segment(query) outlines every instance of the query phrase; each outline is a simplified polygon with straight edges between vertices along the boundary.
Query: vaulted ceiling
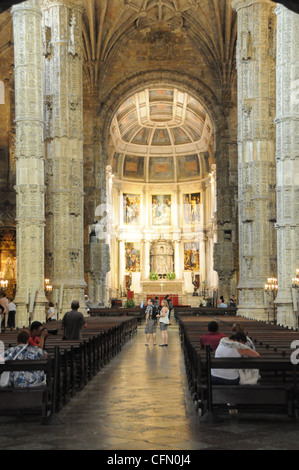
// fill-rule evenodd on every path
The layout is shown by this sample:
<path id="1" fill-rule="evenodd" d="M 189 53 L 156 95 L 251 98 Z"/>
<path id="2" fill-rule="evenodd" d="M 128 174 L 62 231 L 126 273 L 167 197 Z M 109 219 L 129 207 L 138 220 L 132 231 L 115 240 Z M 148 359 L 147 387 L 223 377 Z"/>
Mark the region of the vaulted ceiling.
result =
<path id="1" fill-rule="evenodd" d="M 162 29 L 166 27 L 173 31 L 185 34 L 200 51 L 205 55 L 213 70 L 224 83 L 230 82 L 235 71 L 234 62 L 237 31 L 236 13 L 232 9 L 230 0 L 85 0 L 86 10 L 83 23 L 84 55 L 91 81 L 97 82 L 102 64 L 107 62 L 123 42 L 128 40 L 135 31 L 157 28 Z"/>

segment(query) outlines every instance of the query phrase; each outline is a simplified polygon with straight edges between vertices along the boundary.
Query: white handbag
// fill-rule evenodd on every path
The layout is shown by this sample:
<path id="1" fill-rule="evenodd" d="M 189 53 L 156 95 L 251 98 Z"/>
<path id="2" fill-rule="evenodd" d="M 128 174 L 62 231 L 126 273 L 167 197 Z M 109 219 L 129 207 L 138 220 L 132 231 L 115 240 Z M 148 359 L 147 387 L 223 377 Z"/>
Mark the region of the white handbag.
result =
<path id="1" fill-rule="evenodd" d="M 259 370 L 257 369 L 239 369 L 238 372 L 239 372 L 240 380 L 239 384 L 242 385 L 247 385 L 245 384 L 253 385 L 257 384 L 259 377 Z"/>
<path id="2" fill-rule="evenodd" d="M 0 387 L 8 387 L 10 382 L 10 371 L 6 371 L 1 374 L 0 383 Z M 16 355 L 13 359 L 14 360 L 20 355 L 27 346 L 27 343 Z"/>

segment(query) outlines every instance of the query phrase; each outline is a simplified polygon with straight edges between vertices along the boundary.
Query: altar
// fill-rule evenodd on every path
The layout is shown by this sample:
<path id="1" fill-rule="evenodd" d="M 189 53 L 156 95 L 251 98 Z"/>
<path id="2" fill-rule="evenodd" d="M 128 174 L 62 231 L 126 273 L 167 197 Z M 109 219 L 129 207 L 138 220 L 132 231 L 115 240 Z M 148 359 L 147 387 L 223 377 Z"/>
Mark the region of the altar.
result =
<path id="1" fill-rule="evenodd" d="M 171 280 L 162 279 L 158 280 L 149 280 L 141 281 L 142 291 L 145 294 L 159 295 L 174 294 L 183 294 L 183 284 L 184 284 L 182 280 Z"/>

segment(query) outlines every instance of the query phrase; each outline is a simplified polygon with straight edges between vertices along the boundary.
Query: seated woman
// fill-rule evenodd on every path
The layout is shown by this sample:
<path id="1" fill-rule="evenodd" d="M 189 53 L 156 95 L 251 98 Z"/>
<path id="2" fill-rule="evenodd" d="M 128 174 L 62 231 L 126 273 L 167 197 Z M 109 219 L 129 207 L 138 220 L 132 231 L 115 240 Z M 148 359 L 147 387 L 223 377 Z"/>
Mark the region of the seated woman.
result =
<path id="1" fill-rule="evenodd" d="M 232 328 L 232 334 L 236 334 L 238 331 L 242 331 L 246 336 L 246 345 L 250 348 L 254 350 L 256 349 L 253 342 L 246 331 L 244 327 L 241 323 L 235 323 Z"/>
<path id="2" fill-rule="evenodd" d="M 250 348 L 246 344 L 247 340 L 246 336 L 243 332 L 239 331 L 235 334 L 234 334 L 229 338 L 222 338 L 215 352 L 215 358 L 229 358 L 245 356 L 252 357 L 259 357 L 260 355 L 254 350 Z M 219 384 L 239 384 L 240 378 L 238 369 L 211 369 L 211 377 L 212 383 Z"/>
<path id="3" fill-rule="evenodd" d="M 38 347 L 29 345 L 28 342 L 29 338 L 29 334 L 27 330 L 22 330 L 18 333 L 17 340 L 17 346 L 9 348 L 3 355 L 4 361 L 10 360 L 14 360 L 15 357 L 18 360 L 30 360 L 45 359 L 47 356 L 47 352 Z M 10 377 L 8 386 L 18 387 L 22 388 L 26 387 L 42 385 L 45 381 L 45 375 L 44 371 L 34 370 L 36 371 L 13 371 L 10 373 Z"/>

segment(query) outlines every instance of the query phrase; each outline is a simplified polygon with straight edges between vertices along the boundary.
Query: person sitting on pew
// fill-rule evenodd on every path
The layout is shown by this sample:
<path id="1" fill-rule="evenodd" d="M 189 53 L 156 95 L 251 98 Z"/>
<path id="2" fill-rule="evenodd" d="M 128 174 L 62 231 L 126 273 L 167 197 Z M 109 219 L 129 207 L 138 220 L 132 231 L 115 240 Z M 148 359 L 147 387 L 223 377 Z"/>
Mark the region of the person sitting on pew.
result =
<path id="1" fill-rule="evenodd" d="M 232 328 L 232 333 L 234 334 L 238 332 L 238 331 L 242 331 L 246 336 L 247 340 L 246 341 L 246 345 L 250 348 L 254 350 L 256 350 L 254 344 L 246 331 L 244 327 L 241 323 L 235 323 Z"/>
<path id="2" fill-rule="evenodd" d="M 230 338 L 222 338 L 215 352 L 215 358 L 234 358 L 244 356 L 253 357 L 255 358 L 261 356 L 257 352 L 248 347 L 246 344 L 247 339 L 245 334 L 240 331 L 231 336 Z M 240 377 L 238 369 L 211 369 L 211 377 L 212 383 L 219 384 L 225 384 L 230 385 L 239 384 L 240 380 Z"/>
<path id="3" fill-rule="evenodd" d="M 208 323 L 208 332 L 200 337 L 200 344 L 202 349 L 203 349 L 207 346 L 205 345 L 210 345 L 211 349 L 215 351 L 221 339 L 226 336 L 225 334 L 218 331 L 219 329 L 218 323 L 216 321 L 212 321 Z"/>
<path id="4" fill-rule="evenodd" d="M 46 339 L 49 335 L 47 328 L 44 328 L 42 323 L 38 321 L 33 321 L 30 327 L 30 330 L 29 345 L 39 347 L 37 348 L 44 349 L 45 347 L 45 343 Z"/>
<path id="5" fill-rule="evenodd" d="M 3 357 L 5 361 L 12 360 L 18 355 L 17 360 L 32 360 L 47 359 L 47 352 L 38 347 L 29 345 L 29 333 L 25 330 L 21 330 L 17 336 L 17 346 L 10 348 L 4 352 Z M 44 371 L 35 370 L 35 371 L 10 371 L 10 377 L 8 386 L 14 386 L 12 387 L 22 388 L 41 385 L 45 383 L 45 375 Z"/>

